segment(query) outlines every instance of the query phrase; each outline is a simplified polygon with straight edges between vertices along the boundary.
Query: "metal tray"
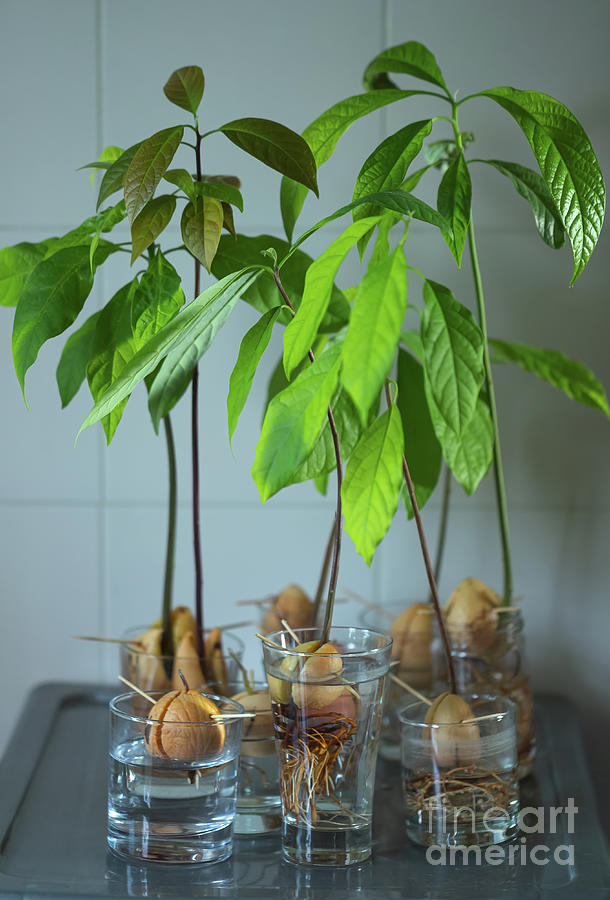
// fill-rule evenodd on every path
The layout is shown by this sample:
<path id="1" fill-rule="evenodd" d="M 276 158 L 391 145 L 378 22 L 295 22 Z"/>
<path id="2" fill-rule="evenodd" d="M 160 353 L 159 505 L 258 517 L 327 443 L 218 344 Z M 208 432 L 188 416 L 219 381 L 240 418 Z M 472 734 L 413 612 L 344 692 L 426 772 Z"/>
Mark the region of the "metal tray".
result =
<path id="1" fill-rule="evenodd" d="M 532 834 L 518 840 L 514 862 L 478 865 L 472 856 L 453 865 L 430 865 L 423 850 L 409 844 L 403 831 L 398 764 L 379 762 L 377 772 L 373 859 L 364 865 L 332 870 L 295 866 L 282 861 L 279 836 L 235 841 L 233 857 L 226 862 L 208 866 L 128 865 L 106 850 L 105 829 L 107 730 L 107 702 L 116 691 L 107 686 L 76 684 L 44 684 L 31 693 L 0 766 L 0 898 L 44 898 L 211 897 L 261 900 L 271 898 L 316 900 L 332 896 L 334 900 L 397 900 L 401 898 L 430 898 L 434 900 L 494 898 L 596 900 L 610 897 L 610 882 L 607 849 L 600 826 L 573 708 L 564 699 L 541 697 L 536 707 L 538 754 L 535 772 L 522 786 L 522 806 L 565 806 L 571 796 L 578 808 L 573 835 L 567 833 L 567 816 L 558 817 L 556 833 Z M 558 865 L 552 853 L 560 845 L 574 846 L 574 865 Z M 537 854 L 549 863 L 534 865 L 529 854 L 536 845 L 550 848 Z"/>

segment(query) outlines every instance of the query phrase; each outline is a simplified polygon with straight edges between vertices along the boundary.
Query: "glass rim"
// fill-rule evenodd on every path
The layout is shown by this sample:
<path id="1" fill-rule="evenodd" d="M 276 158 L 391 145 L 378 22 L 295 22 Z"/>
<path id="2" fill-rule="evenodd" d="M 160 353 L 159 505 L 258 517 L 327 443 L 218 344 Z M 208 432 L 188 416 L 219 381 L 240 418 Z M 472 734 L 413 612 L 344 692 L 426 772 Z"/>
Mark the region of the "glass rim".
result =
<path id="1" fill-rule="evenodd" d="M 140 657 L 153 657 L 158 660 L 191 659 L 191 657 L 184 657 L 173 654 L 157 654 L 151 651 L 140 649 L 128 643 L 122 645 L 128 653 L 136 654 Z M 245 649 L 245 643 L 232 629 L 227 629 L 221 632 L 223 636 L 230 635 L 231 639 L 236 645 L 233 649 L 235 653 L 243 653 Z M 151 626 L 140 626 L 136 625 L 124 630 L 122 639 L 131 639 L 130 632 L 141 634 L 147 631 Z M 232 658 L 229 653 L 223 649 L 222 658 L 227 659 Z M 204 628 L 204 636 L 208 636 L 213 629 Z"/>
<path id="2" fill-rule="evenodd" d="M 400 724 L 421 728 L 428 728 L 440 730 L 446 728 L 467 727 L 473 724 L 477 724 L 475 720 L 479 718 L 475 713 L 471 719 L 455 723 L 427 723 L 423 717 L 413 718 L 406 714 L 414 707 L 430 708 L 431 704 L 426 704 L 422 701 L 415 699 L 397 711 Z M 500 703 L 506 707 L 505 709 L 483 714 L 487 716 L 494 716 L 497 720 L 511 715 L 516 722 L 516 704 L 509 698 L 502 695 L 488 694 L 468 694 L 470 700 L 474 697 L 486 702 L 495 702 Z M 486 721 L 492 720 L 486 717 Z"/>
<path id="3" fill-rule="evenodd" d="M 379 631 L 359 626 L 332 626 L 330 632 L 343 632 L 356 631 L 365 633 L 382 639 L 385 643 L 381 646 L 368 649 L 358 649 L 337 651 L 340 657 L 354 657 L 382 654 L 392 647 L 393 639 L 389 635 Z M 263 645 L 275 652 L 297 657 L 334 657 L 337 653 L 321 653 L 317 651 L 298 651 L 293 647 L 274 646 L 270 642 L 277 636 L 286 635 L 293 639 L 289 631 L 281 629 L 264 636 L 267 640 L 262 640 Z M 301 632 L 322 632 L 321 628 L 314 626 L 292 629 L 297 635 Z M 328 642 L 331 642 L 330 633 Z"/>
<path id="4" fill-rule="evenodd" d="M 140 697 L 144 698 L 138 691 L 128 691 L 113 697 L 109 702 L 109 712 L 125 720 L 138 724 L 173 724 L 187 727 L 194 726 L 216 727 L 220 724 L 227 724 L 223 721 L 183 721 L 164 718 L 159 719 L 133 714 L 120 709 L 116 704 L 129 698 Z M 227 705 L 231 708 L 226 713 L 227 717 L 232 713 L 245 713 L 244 707 L 237 701 L 225 697 L 196 689 L 196 692 L 213 701 L 219 708 L 219 712 L 223 712 L 222 707 Z M 157 701 L 170 692 L 161 690 L 146 692 Z M 241 721 L 241 719 L 235 719 L 232 721 Z"/>

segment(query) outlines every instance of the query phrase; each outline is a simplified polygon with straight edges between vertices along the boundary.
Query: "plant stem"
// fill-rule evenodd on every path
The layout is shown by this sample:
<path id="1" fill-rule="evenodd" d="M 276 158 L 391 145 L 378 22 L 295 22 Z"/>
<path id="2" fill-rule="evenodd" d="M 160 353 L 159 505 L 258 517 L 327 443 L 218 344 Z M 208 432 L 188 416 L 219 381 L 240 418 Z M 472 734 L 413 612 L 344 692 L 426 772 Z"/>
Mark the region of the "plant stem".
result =
<path id="1" fill-rule="evenodd" d="M 317 621 L 321 599 L 327 579 L 333 550 L 336 526 L 336 517 L 334 517 L 326 547 L 318 584 L 314 599 L 314 612 L 313 619 L 314 625 Z"/>
<path id="2" fill-rule="evenodd" d="M 471 217 L 468 233 L 468 240 L 476 292 L 479 322 L 484 338 L 484 363 L 489 405 L 492 420 L 494 436 L 494 479 L 502 549 L 503 569 L 503 605 L 510 605 L 512 601 L 513 583 L 510 538 L 507 502 L 500 442 L 498 418 L 489 351 L 483 288 L 476 247 L 473 222 Z"/>
<path id="3" fill-rule="evenodd" d="M 331 407 L 329 404 L 327 415 L 332 437 L 336 460 L 337 480 L 337 494 L 332 565 L 328 591 L 325 615 L 320 642 L 321 645 L 328 642 L 334 607 L 341 549 L 342 527 L 342 511 L 341 490 L 343 478 L 342 462 L 339 437 Z M 296 312 L 282 284 L 277 266 L 274 270 L 275 281 L 282 297 L 294 316 Z M 310 348 L 308 355 L 311 362 L 315 362 L 315 356 Z"/>
<path id="4" fill-rule="evenodd" d="M 442 503 L 434 567 L 434 576 L 435 582 L 438 586 L 443 558 L 446 539 L 452 482 L 452 472 L 445 464 L 443 476 L 443 490 Z M 428 602 L 432 602 L 432 594 L 430 593 L 428 598 Z"/>
<path id="5" fill-rule="evenodd" d="M 203 578 L 201 548 L 199 482 L 198 400 L 198 366 L 195 366 L 192 378 L 191 432 L 192 438 L 192 493 L 193 543 L 195 571 L 195 607 L 197 626 L 197 649 L 199 657 L 203 662 L 205 653 L 204 644 L 203 591 Z M 197 181 L 201 180 L 201 136 L 197 128 L 195 149 L 196 159 Z M 200 276 L 201 264 L 195 257 L 195 298 L 200 294 Z"/>
<path id="6" fill-rule="evenodd" d="M 175 448 L 170 417 L 168 413 L 163 419 L 166 439 L 169 475 L 169 488 L 167 538 L 162 613 L 161 651 L 164 656 L 171 655 L 173 649 L 171 635 L 171 618 L 173 578 L 175 554 L 177 498 L 176 459 Z"/>
<path id="7" fill-rule="evenodd" d="M 510 605 L 512 601 L 513 583 L 509 525 L 506 493 L 502 460 L 497 410 L 489 350 L 483 286 L 476 245 L 472 212 L 468 229 L 468 240 L 477 304 L 479 323 L 483 336 L 483 357 L 486 383 L 494 437 L 494 480 L 502 550 L 503 570 L 503 605 Z M 460 104 L 453 102 L 452 123 L 457 147 L 463 154 L 463 144 L 459 130 L 457 109 Z"/>
<path id="8" fill-rule="evenodd" d="M 402 468 L 417 527 L 420 544 L 435 612 L 445 652 L 450 689 L 451 693 L 457 693 L 456 680 L 450 644 L 442 615 L 434 574 L 431 563 L 420 513 L 411 476 L 406 459 L 403 453 L 402 460 Z M 385 387 L 386 399 L 390 409 L 393 403 L 390 391 L 389 385 L 386 381 Z"/>

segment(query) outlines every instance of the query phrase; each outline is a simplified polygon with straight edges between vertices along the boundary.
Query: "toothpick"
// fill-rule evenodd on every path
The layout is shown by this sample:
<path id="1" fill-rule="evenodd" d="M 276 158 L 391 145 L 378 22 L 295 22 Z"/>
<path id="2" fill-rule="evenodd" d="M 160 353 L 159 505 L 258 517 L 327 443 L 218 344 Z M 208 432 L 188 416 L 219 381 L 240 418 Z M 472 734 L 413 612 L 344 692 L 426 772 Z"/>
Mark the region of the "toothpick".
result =
<path id="1" fill-rule="evenodd" d="M 351 684 L 346 681 L 345 679 L 341 678 L 340 681 L 345 687 L 347 691 L 353 695 L 356 699 L 361 700 L 360 696 L 356 689 L 353 688 Z"/>
<path id="2" fill-rule="evenodd" d="M 420 700 L 428 705 L 432 705 L 432 701 L 427 698 L 398 677 L 391 673 L 390 672 L 389 678 L 394 682 L 404 689 L 412 694 Z"/>
<path id="3" fill-rule="evenodd" d="M 291 636 L 297 645 L 302 642 L 301 641 L 286 620 L 282 618 L 281 623 L 283 627 Z"/>
<path id="4" fill-rule="evenodd" d="M 344 588 L 346 594 L 354 600 L 368 608 L 376 611 L 383 615 L 391 621 L 393 621 L 395 617 L 380 605 L 366 599 L 360 595 L 346 588 Z"/>
<path id="5" fill-rule="evenodd" d="M 253 626 L 257 624 L 257 623 L 251 620 L 249 621 L 242 621 L 225 625 L 221 625 L 218 629 L 222 632 L 226 630 L 235 629 L 248 626 Z"/>
<path id="6" fill-rule="evenodd" d="M 75 639 L 87 641 L 110 643 L 125 645 L 132 645 L 136 646 L 141 645 L 141 642 L 136 639 L 123 639 L 92 636 L 71 636 Z"/>
<path id="7" fill-rule="evenodd" d="M 463 720 L 459 724 L 466 724 L 475 723 L 483 720 L 487 720 L 491 719 L 500 718 L 508 714 L 504 712 L 500 712 L 498 713 L 488 714 L 484 715 Z"/>
<path id="8" fill-rule="evenodd" d="M 279 644 L 271 640 L 265 636 L 259 633 L 256 633 L 255 636 L 264 642 L 272 646 L 277 649 L 284 651 L 288 648 L 283 647 Z"/>
<path id="9" fill-rule="evenodd" d="M 212 714 L 209 718 L 216 720 L 234 719 L 243 718 L 254 718 L 257 713 L 228 713 L 224 714 Z"/>
<path id="10" fill-rule="evenodd" d="M 276 598 L 273 594 L 263 598 L 259 598 L 245 599 L 235 601 L 235 605 L 239 606 L 252 605 L 258 605 L 262 606 L 268 603 L 272 603 Z"/>
<path id="11" fill-rule="evenodd" d="M 137 686 L 121 675 L 117 678 L 127 686 L 142 696 L 149 702 L 153 704 L 156 702 L 152 697 Z"/>
<path id="12" fill-rule="evenodd" d="M 500 613 L 504 612 L 521 611 L 521 607 L 512 605 L 514 606 L 501 606 L 496 608 L 496 612 Z"/>

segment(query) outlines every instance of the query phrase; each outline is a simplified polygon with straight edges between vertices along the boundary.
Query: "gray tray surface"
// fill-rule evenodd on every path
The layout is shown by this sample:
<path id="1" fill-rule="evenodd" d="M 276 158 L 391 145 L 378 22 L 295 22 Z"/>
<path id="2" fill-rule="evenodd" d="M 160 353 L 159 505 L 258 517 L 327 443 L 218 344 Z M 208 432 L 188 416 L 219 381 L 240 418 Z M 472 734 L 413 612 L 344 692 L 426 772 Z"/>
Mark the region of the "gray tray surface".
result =
<path id="1" fill-rule="evenodd" d="M 207 866 L 172 867 L 128 864 L 106 851 L 105 830 L 108 701 L 116 690 L 98 685 L 44 684 L 32 691 L 0 766 L 0 898 L 42 898 L 211 897 L 259 900 L 270 898 L 313 900 L 355 898 L 359 900 L 424 900 L 530 898 L 593 900 L 610 897 L 610 881 L 607 848 L 600 826 L 573 708 L 563 699 L 548 697 L 538 700 L 536 711 L 538 754 L 535 773 L 522 784 L 521 806 L 565 806 L 571 796 L 578 808 L 573 835 L 567 833 L 567 818 L 560 815 L 556 834 L 531 834 L 524 840 L 526 864 L 521 866 L 521 837 L 514 864 L 484 865 L 429 865 L 423 850 L 408 843 L 404 832 L 399 767 L 380 760 L 377 768 L 373 860 L 361 866 L 330 870 L 295 866 L 282 861 L 279 836 L 235 841 L 233 857 L 224 863 Z M 574 844 L 574 865 L 559 865 L 553 861 L 553 850 L 561 844 Z M 550 848 L 547 865 L 533 865 L 529 850 L 542 843 Z"/>

